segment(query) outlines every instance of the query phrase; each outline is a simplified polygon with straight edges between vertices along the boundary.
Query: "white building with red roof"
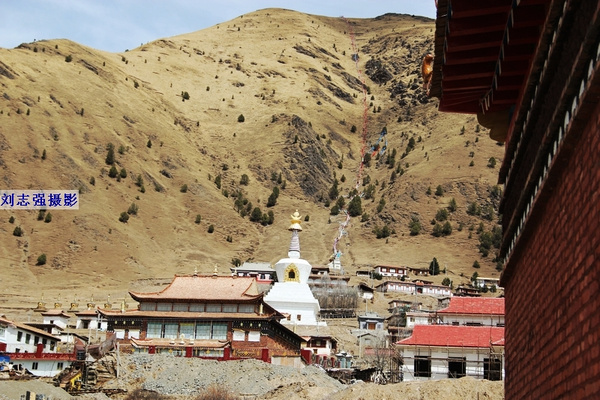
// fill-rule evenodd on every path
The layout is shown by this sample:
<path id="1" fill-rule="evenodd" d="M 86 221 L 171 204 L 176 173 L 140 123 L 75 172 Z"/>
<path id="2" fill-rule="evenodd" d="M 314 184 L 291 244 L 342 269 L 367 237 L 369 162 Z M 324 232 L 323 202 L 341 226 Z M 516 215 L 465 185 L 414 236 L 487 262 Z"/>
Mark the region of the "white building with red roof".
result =
<path id="1" fill-rule="evenodd" d="M 427 325 L 415 325 L 411 337 L 395 342 L 403 358 L 402 373 L 403 381 L 455 378 L 469 376 L 481 379 L 496 380 L 504 379 L 504 327 L 477 326 Z"/>
<path id="2" fill-rule="evenodd" d="M 504 327 L 505 303 L 504 298 L 474 297 L 461 297 L 453 296 L 448 307 L 437 311 L 438 318 L 442 324 L 459 326 L 463 325 L 474 326 L 493 326 Z"/>

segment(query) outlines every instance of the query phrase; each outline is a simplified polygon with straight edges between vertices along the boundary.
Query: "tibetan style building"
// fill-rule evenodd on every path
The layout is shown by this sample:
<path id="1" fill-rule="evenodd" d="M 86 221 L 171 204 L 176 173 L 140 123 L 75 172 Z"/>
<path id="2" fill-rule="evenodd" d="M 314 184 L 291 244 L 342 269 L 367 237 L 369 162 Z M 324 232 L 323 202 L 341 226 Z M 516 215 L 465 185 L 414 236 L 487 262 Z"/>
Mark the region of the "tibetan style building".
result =
<path id="1" fill-rule="evenodd" d="M 136 310 L 99 309 L 99 313 L 108 321 L 108 332 L 114 332 L 121 341 L 130 344 L 135 351 L 153 354 L 164 352 L 187 357 L 204 357 L 222 360 L 252 358 L 276 364 L 299 365 L 301 346 L 305 340 L 278 322 L 285 317 L 263 301 L 263 295 L 258 292 L 255 278 L 230 276 L 200 276 L 195 274 L 188 276 L 176 276 L 168 286 L 159 292 L 144 293 L 130 292 L 131 297 L 140 303 Z"/>
<path id="2" fill-rule="evenodd" d="M 500 282 L 505 291 L 506 311 L 505 394 L 507 399 L 594 399 L 600 397 L 600 313 L 600 143 L 600 2 L 596 0 L 488 0 L 484 1 L 438 0 L 435 37 L 435 53 L 430 95 L 439 98 L 439 111 L 475 114 L 480 124 L 490 129 L 492 140 L 505 143 L 505 155 L 499 174 L 499 182 L 505 186 L 501 205 L 503 236 L 499 257 L 504 261 L 504 269 Z"/>

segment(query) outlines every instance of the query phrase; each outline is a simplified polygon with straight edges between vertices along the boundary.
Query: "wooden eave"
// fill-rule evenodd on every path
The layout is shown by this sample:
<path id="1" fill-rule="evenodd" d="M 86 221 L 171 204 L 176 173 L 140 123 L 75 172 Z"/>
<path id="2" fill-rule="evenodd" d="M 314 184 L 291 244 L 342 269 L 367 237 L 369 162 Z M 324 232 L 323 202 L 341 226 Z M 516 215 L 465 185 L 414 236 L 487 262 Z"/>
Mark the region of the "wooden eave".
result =
<path id="1" fill-rule="evenodd" d="M 505 110 L 516 104 L 530 68 L 532 59 L 548 9 L 548 0 L 489 0 L 478 2 L 466 0 L 439 0 L 436 22 L 434 65 L 430 96 L 440 98 L 439 111 L 475 114 Z"/>

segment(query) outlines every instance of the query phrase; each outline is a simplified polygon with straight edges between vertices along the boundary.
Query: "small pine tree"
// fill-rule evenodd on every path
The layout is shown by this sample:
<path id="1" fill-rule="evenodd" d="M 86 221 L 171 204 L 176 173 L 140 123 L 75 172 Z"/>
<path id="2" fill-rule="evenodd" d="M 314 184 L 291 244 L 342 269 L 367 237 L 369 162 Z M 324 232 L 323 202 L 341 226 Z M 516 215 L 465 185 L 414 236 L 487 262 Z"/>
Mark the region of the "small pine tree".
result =
<path id="1" fill-rule="evenodd" d="M 47 153 L 45 148 L 42 153 L 41 159 L 44 160 L 46 160 L 47 156 Z"/>
<path id="2" fill-rule="evenodd" d="M 14 228 L 13 233 L 14 236 L 21 237 L 23 234 L 24 233 L 21 227 L 19 226 L 18 226 Z"/>
<path id="3" fill-rule="evenodd" d="M 195 223 L 198 224 L 202 223 L 201 222 L 202 217 L 201 216 L 200 214 L 197 214 L 195 219 Z"/>
<path id="4" fill-rule="evenodd" d="M 480 267 L 480 263 L 476 260 L 475 260 L 472 266 L 474 268 L 479 269 Z"/>
<path id="5" fill-rule="evenodd" d="M 118 171 L 114 164 L 112 165 L 109 171 L 108 175 L 110 178 L 114 178 L 117 177 L 118 173 Z"/>
<path id="6" fill-rule="evenodd" d="M 245 120 L 245 116 L 244 118 L 243 114 L 240 114 L 238 117 L 237 121 L 240 123 L 243 123 Z"/>
<path id="7" fill-rule="evenodd" d="M 11 216 L 8 221 L 9 221 L 9 223 L 13 224 L 15 220 L 14 216 Z"/>
<path id="8" fill-rule="evenodd" d="M 438 275 L 440 270 L 439 264 L 436 258 L 434 257 L 429 266 L 429 271 L 430 275 Z"/>
<path id="9" fill-rule="evenodd" d="M 127 172 L 125 168 L 122 168 L 119 173 L 119 176 L 124 179 L 125 178 L 127 177 Z"/>
<path id="10" fill-rule="evenodd" d="M 360 196 L 354 196 L 350 202 L 349 202 L 347 210 L 348 210 L 348 214 L 352 217 L 356 217 L 362 214 L 363 213 L 362 208 L 362 204 Z"/>
<path id="11" fill-rule="evenodd" d="M 215 229 L 214 226 L 215 225 L 210 224 L 208 227 L 207 232 L 211 234 L 213 233 Z"/>
<path id="12" fill-rule="evenodd" d="M 188 189 L 188 185 L 186 184 L 185 184 L 181 186 L 180 191 L 182 193 L 187 193 Z"/>
<path id="13" fill-rule="evenodd" d="M 52 220 L 52 214 L 48 212 L 45 216 L 44 221 L 46 223 L 50 223 Z"/>
<path id="14" fill-rule="evenodd" d="M 148 148 L 151 148 L 152 147 L 152 143 L 151 139 L 148 139 L 147 144 L 146 144 Z"/>
<path id="15" fill-rule="evenodd" d="M 435 195 L 438 196 L 442 196 L 444 193 L 444 191 L 442 187 L 440 186 L 442 185 L 438 185 L 436 188 L 436 190 Z"/>
<path id="16" fill-rule="evenodd" d="M 249 183 L 249 176 L 247 174 L 243 174 L 241 177 L 240 182 L 241 185 L 247 186 Z"/>
<path id="17" fill-rule="evenodd" d="M 39 210 L 37 218 L 38 221 L 40 221 L 44 220 L 46 210 Z"/>
<path id="18" fill-rule="evenodd" d="M 105 161 L 106 164 L 109 165 L 114 165 L 115 161 L 114 146 L 111 142 L 107 146 L 107 155 Z"/>

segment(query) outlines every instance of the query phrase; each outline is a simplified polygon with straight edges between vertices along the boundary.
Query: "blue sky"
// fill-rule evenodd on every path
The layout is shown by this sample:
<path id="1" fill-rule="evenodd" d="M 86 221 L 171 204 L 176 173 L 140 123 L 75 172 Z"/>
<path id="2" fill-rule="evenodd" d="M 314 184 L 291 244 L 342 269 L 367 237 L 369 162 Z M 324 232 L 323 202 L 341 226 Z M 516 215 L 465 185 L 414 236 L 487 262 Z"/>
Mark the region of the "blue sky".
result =
<path id="1" fill-rule="evenodd" d="M 13 48 L 22 43 L 36 40 L 66 38 L 87 46 L 106 51 L 118 52 L 137 47 L 141 44 L 158 39 L 191 32 L 233 19 L 243 14 L 265 8 L 273 7 L 291 9 L 305 13 L 337 17 L 343 16 L 351 18 L 371 18 L 387 13 L 397 13 L 419 15 L 435 19 L 435 4 L 433 0 L 286 0 L 102 0 L 0 0 L 0 47 Z"/>

